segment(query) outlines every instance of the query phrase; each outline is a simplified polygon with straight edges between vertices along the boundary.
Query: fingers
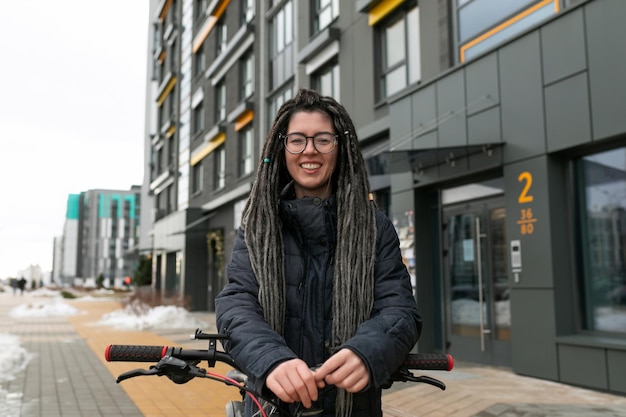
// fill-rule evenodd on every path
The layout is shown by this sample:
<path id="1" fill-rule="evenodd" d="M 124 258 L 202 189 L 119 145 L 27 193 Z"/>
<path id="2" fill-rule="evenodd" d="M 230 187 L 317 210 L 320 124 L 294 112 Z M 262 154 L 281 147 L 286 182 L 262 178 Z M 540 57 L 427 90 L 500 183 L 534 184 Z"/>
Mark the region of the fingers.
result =
<path id="1" fill-rule="evenodd" d="M 327 360 L 322 366 L 315 371 L 315 379 L 318 385 L 325 383 L 330 384 L 354 393 L 362 390 L 369 384 L 369 373 L 366 366 L 358 355 L 349 349 L 341 349 Z"/>
<path id="2" fill-rule="evenodd" d="M 313 401 L 317 400 L 318 387 L 312 371 L 308 367 L 305 362 L 299 359 L 293 359 L 282 363 L 275 368 L 268 376 L 266 380 L 266 385 L 280 400 L 289 403 L 300 401 L 307 409 L 311 406 Z"/>

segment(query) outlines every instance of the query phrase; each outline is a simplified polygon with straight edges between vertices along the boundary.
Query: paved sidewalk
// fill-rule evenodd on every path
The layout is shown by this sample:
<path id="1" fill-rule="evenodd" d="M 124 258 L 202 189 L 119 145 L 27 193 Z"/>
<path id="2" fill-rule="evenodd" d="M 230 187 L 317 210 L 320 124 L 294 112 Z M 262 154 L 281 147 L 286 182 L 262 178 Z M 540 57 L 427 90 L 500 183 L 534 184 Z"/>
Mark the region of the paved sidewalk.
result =
<path id="1" fill-rule="evenodd" d="M 105 313 L 123 308 L 119 301 L 64 301 L 82 312 L 77 316 L 13 319 L 7 313 L 18 304 L 47 301 L 26 294 L 22 297 L 0 292 L 0 332 L 19 336 L 22 344 L 34 356 L 27 368 L 12 381 L 0 384 L 0 394 L 6 394 L 6 398 L 0 397 L 0 417 L 30 417 L 125 416 L 129 417 L 202 416 L 223 417 L 226 402 L 239 396 L 235 390 L 216 382 L 196 379 L 184 385 L 176 385 L 166 378 L 154 377 L 135 378 L 116 385 L 115 376 L 144 364 L 108 363 L 104 360 L 104 349 L 109 344 L 167 345 L 203 349 L 202 341 L 190 341 L 188 337 L 195 329 L 172 330 L 159 332 L 118 330 L 95 324 Z M 446 391 L 422 384 L 397 384 L 382 397 L 385 416 L 408 417 L 496 417 L 522 416 L 529 417 L 598 417 L 603 416 L 626 417 L 626 397 L 598 392 L 514 374 L 510 370 L 457 363 L 453 371 L 425 373 L 446 382 Z M 214 316 L 208 313 L 193 313 L 196 318 L 208 324 L 204 331 L 214 332 Z M 227 373 L 227 367 L 213 369 L 217 373 Z"/>
<path id="2" fill-rule="evenodd" d="M 14 380 L 2 383 L 0 387 L 7 398 L 0 398 L 0 417 L 44 417 L 116 416 L 137 417 L 143 416 L 132 401 L 117 384 L 87 344 L 74 329 L 65 317 L 25 318 L 10 318 L 9 311 L 16 306 L 25 303 L 38 303 L 45 300 L 32 297 L 26 293 L 22 296 L 5 292 L 0 294 L 0 333 L 18 336 L 22 345 L 31 355 L 31 359 L 25 371 L 17 374 Z"/>

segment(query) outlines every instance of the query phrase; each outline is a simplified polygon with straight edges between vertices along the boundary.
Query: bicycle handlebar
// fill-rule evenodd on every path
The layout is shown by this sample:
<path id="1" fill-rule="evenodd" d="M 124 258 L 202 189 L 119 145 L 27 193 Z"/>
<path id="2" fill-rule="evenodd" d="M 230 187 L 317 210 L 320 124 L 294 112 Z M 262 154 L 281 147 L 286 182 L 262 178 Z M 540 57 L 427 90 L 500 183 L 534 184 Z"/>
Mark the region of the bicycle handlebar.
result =
<path id="1" fill-rule="evenodd" d="M 157 362 L 167 355 L 187 361 L 204 360 L 214 360 L 236 367 L 236 366 L 230 355 L 219 351 L 211 352 L 208 350 L 196 350 L 184 349 L 180 347 L 158 346 L 136 345 L 109 345 L 105 350 L 105 359 L 109 362 Z"/>
<path id="2" fill-rule="evenodd" d="M 226 353 L 217 351 L 205 350 L 186 350 L 180 347 L 158 346 L 130 345 L 108 345 L 105 351 L 105 359 L 109 362 L 119 361 L 130 362 L 157 362 L 166 356 L 169 356 L 188 361 L 200 360 L 217 361 L 225 363 L 238 369 L 231 357 Z M 453 367 L 454 363 L 452 356 L 448 354 L 428 353 L 417 353 L 415 354 L 409 354 L 402 365 L 407 369 L 424 370 L 450 371 Z"/>
<path id="3" fill-rule="evenodd" d="M 147 369 L 134 369 L 117 376 L 117 382 L 138 376 L 147 376 L 151 375 L 166 376 L 176 384 L 183 384 L 196 377 L 212 379 L 238 388 L 243 396 L 248 395 L 259 409 L 262 416 L 274 415 L 273 411 L 266 413 L 261 400 L 270 405 L 282 415 L 293 415 L 299 417 L 312 415 L 311 409 L 303 409 L 296 407 L 296 413 L 292 413 L 284 407 L 282 403 L 274 398 L 267 398 L 246 386 L 244 371 L 236 365 L 232 357 L 227 353 L 216 349 L 217 341 L 229 338 L 223 334 L 205 334 L 199 328 L 191 338 L 198 340 L 204 339 L 208 341 L 208 349 L 204 350 L 184 349 L 180 347 L 140 345 L 108 345 L 105 350 L 105 359 L 109 362 L 151 362 L 156 364 Z M 447 386 L 442 382 L 429 376 L 415 376 L 409 370 L 420 370 L 451 371 L 454 365 L 454 361 L 451 355 L 432 353 L 418 353 L 408 355 L 404 362 L 391 376 L 390 380 L 380 388 L 389 388 L 395 382 L 405 382 L 409 381 L 429 384 L 445 390 Z M 215 374 L 196 366 L 200 361 L 206 361 L 209 367 L 214 367 L 217 362 L 225 363 L 241 373 L 241 376 L 232 375 L 232 371 L 226 376 Z M 244 404 L 240 401 L 230 402 L 233 412 L 226 414 L 230 416 L 241 415 L 238 411 Z M 314 407 L 316 413 L 323 411 Z"/>

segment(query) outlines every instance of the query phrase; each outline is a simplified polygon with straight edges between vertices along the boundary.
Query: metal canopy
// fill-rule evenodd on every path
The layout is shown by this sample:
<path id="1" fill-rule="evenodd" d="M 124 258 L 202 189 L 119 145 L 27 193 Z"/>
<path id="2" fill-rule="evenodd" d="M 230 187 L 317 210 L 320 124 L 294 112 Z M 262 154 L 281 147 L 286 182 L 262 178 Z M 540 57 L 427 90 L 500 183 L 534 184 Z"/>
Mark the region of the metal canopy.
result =
<path id="1" fill-rule="evenodd" d="M 409 172 L 418 173 L 445 163 L 454 165 L 455 161 L 464 159 L 474 155 L 484 154 L 489 156 L 493 150 L 504 145 L 501 141 L 500 143 L 490 143 L 460 146 L 404 150 L 387 150 L 372 156 L 364 155 L 368 167 L 373 175 L 395 174 Z"/>

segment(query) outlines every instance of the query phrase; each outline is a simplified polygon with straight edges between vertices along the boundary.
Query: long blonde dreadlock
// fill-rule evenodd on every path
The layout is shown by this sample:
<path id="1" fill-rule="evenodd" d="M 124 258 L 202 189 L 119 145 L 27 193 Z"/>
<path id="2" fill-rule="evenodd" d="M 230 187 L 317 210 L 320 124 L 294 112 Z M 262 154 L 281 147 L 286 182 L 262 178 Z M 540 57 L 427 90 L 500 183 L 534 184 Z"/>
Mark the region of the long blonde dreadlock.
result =
<path id="1" fill-rule="evenodd" d="M 374 270 L 376 237 L 375 206 L 369 197 L 369 183 L 364 161 L 360 151 L 353 123 L 345 108 L 330 97 L 322 96 L 314 90 L 300 89 L 295 97 L 285 102 L 278 111 L 273 124 L 267 136 L 253 186 L 242 217 L 242 225 L 253 271 L 259 283 L 259 301 L 263 309 L 265 318 L 274 330 L 280 334 L 284 333 L 285 307 L 285 278 L 282 234 L 278 208 L 281 190 L 292 180 L 285 166 L 284 147 L 280 134 L 285 134 L 292 115 L 297 112 L 322 111 L 330 116 L 338 139 L 337 165 L 332 180 L 337 202 L 337 233 L 333 282 L 333 317 L 338 319 L 333 319 L 333 348 L 338 346 L 354 335 L 356 328 L 369 317 L 373 303 Z M 352 406 L 351 396 L 341 389 L 337 397 L 337 415 L 350 415 Z"/>

